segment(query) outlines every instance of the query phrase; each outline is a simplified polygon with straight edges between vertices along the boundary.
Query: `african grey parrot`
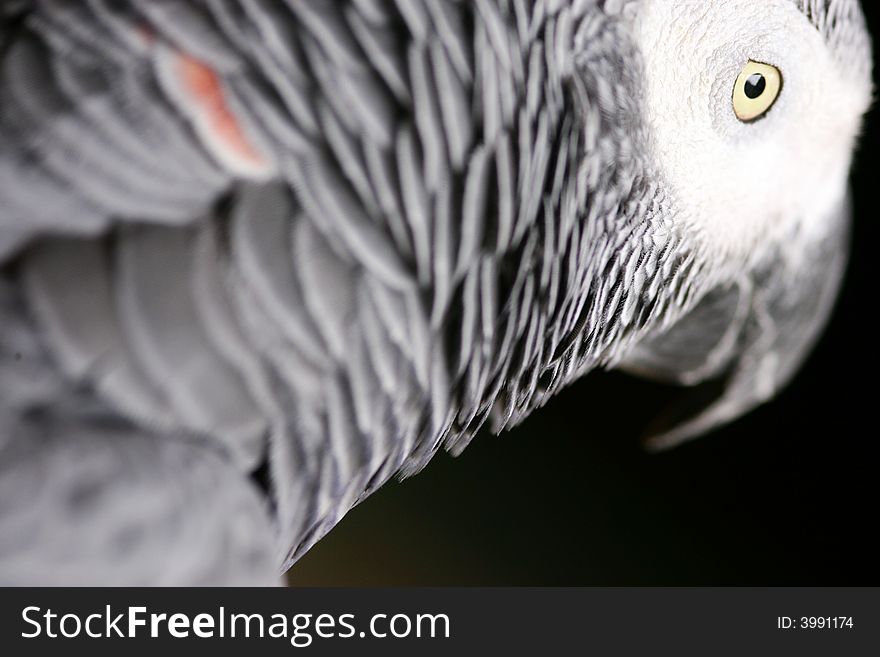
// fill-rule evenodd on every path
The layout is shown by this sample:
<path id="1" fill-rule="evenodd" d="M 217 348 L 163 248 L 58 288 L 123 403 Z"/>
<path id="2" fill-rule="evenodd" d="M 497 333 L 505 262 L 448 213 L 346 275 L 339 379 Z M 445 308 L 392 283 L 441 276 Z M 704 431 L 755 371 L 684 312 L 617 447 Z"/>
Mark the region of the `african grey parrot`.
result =
<path id="1" fill-rule="evenodd" d="M 488 418 L 496 432 L 519 421 L 563 386 L 592 369 L 616 367 L 689 386 L 710 382 L 720 392 L 653 441 L 661 447 L 704 432 L 765 402 L 795 371 L 826 321 L 848 253 L 847 178 L 854 142 L 871 95 L 869 41 L 857 0 L 47 0 L 0 0 L 0 583 L 271 583 L 357 503 L 390 478 L 415 473 L 442 447 L 458 453 Z"/>

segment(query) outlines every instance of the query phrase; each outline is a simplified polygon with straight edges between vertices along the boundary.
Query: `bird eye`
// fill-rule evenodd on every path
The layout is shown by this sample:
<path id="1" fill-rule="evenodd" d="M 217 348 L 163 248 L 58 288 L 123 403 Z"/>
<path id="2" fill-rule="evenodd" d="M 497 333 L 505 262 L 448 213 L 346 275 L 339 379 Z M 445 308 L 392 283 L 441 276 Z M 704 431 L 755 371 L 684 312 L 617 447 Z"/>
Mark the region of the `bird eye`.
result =
<path id="1" fill-rule="evenodd" d="M 733 105 L 737 118 L 741 121 L 746 123 L 755 121 L 761 118 L 772 108 L 780 93 L 782 85 L 782 76 L 780 70 L 773 66 L 749 60 L 737 78 L 733 92 Z"/>

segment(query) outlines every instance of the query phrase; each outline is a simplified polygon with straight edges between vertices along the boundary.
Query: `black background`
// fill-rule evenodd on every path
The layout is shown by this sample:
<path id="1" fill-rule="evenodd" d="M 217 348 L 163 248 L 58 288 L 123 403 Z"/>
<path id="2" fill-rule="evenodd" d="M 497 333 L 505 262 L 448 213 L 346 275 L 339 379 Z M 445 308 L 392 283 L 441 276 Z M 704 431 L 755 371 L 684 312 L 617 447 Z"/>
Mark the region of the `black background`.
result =
<path id="1" fill-rule="evenodd" d="M 878 332 L 876 270 L 880 247 L 877 225 L 880 218 L 880 111 L 869 116 L 854 171 L 855 211 L 853 255 L 845 287 L 828 331 L 800 375 L 776 400 L 729 427 L 674 451 L 654 456 L 641 450 L 638 437 L 674 392 L 613 373 L 594 373 L 569 389 L 515 431 L 497 437 L 482 434 L 457 460 L 440 454 L 422 474 L 400 484 L 390 484 L 355 510 L 291 571 L 291 584 L 315 584 L 678 585 L 880 585 L 878 523 L 877 356 Z M 863 2 L 874 35 L 880 35 L 880 6 L 875 2 Z"/>

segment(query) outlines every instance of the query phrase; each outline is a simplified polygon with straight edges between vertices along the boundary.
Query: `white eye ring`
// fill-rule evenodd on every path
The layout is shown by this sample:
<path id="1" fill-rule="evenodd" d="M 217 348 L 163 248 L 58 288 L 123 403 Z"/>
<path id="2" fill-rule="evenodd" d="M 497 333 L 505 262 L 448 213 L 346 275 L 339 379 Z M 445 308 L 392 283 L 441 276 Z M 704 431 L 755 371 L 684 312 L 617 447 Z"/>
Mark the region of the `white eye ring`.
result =
<path id="1" fill-rule="evenodd" d="M 749 60 L 736 80 L 733 92 L 733 108 L 738 119 L 746 124 L 760 119 L 772 108 L 779 96 L 782 86 L 782 75 L 779 69 L 771 65 Z"/>

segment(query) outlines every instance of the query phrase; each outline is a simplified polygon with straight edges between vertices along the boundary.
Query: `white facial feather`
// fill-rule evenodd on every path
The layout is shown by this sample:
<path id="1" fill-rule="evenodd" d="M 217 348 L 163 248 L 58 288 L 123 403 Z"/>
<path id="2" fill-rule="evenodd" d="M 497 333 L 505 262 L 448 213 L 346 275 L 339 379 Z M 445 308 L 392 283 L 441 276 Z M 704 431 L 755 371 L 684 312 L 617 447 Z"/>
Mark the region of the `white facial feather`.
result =
<path id="1" fill-rule="evenodd" d="M 644 56 L 647 123 L 657 166 L 676 202 L 676 221 L 686 222 L 711 255 L 732 266 L 746 266 L 763 252 L 762 245 L 782 239 L 794 229 L 806 235 L 823 230 L 826 219 L 844 199 L 853 144 L 871 96 L 871 83 L 865 67 L 848 67 L 835 54 L 815 27 L 792 0 L 645 0 L 635 18 L 634 33 Z M 733 86 L 748 60 L 771 64 L 781 71 L 784 85 L 776 102 L 765 117 L 751 124 L 738 120 L 732 105 Z"/>

